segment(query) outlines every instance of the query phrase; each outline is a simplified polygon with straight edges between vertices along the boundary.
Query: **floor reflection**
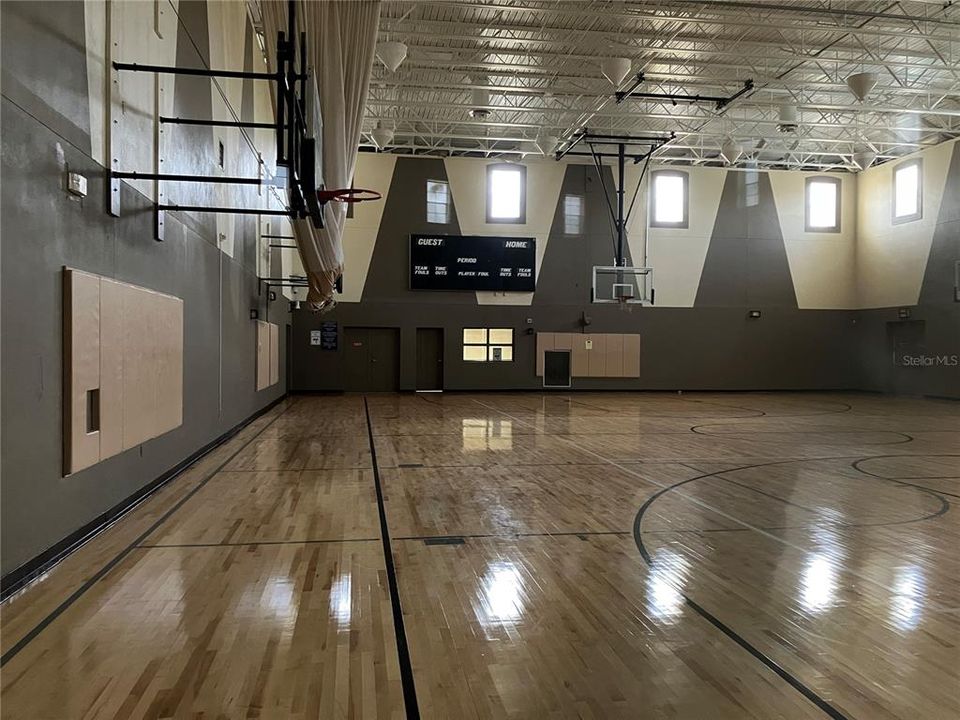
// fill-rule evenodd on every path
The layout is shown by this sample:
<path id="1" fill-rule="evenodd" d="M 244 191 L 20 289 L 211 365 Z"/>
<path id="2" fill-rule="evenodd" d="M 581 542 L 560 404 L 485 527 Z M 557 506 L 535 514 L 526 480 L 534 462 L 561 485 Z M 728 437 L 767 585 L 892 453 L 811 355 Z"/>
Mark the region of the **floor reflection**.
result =
<path id="1" fill-rule="evenodd" d="M 478 602 L 476 610 L 478 619 L 484 628 L 512 627 L 522 620 L 524 611 L 525 591 L 521 574 L 512 561 L 498 561 L 490 564 L 482 579 L 478 594 Z"/>
<path id="2" fill-rule="evenodd" d="M 352 615 L 351 596 L 351 586 L 352 582 L 350 573 L 345 573 L 338 576 L 332 585 L 329 600 L 330 617 L 337 622 L 339 632 L 350 630 Z"/>
<path id="3" fill-rule="evenodd" d="M 686 558 L 670 549 L 664 548 L 657 552 L 653 560 L 652 568 L 647 578 L 646 589 L 646 608 L 651 617 L 672 625 L 682 613 L 684 602 L 683 592 L 689 577 L 690 565 Z"/>
<path id="4" fill-rule="evenodd" d="M 922 614 L 926 593 L 926 578 L 921 568 L 915 565 L 898 568 L 893 590 L 894 594 L 891 601 L 890 618 L 895 627 L 901 630 L 913 630 L 918 626 L 922 618 Z"/>
<path id="5" fill-rule="evenodd" d="M 513 446 L 512 439 L 512 420 L 507 419 L 463 418 L 462 423 L 462 447 L 464 451 L 477 451 L 494 450 L 498 451 L 511 450 Z"/>

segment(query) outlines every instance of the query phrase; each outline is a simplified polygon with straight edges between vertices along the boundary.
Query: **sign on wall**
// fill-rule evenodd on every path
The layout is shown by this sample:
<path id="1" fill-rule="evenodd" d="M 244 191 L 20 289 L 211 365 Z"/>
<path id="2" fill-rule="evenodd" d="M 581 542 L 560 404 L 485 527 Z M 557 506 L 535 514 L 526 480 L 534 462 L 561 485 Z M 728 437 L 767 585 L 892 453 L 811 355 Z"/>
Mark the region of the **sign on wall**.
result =
<path id="1" fill-rule="evenodd" d="M 337 350 L 338 344 L 338 327 L 337 322 L 331 321 L 323 321 L 319 330 L 310 330 L 310 345 L 319 347 L 324 350 Z"/>
<path id="2" fill-rule="evenodd" d="M 460 236 L 412 234 L 410 241 L 410 289 L 415 290 L 446 290 L 531 292 L 535 289 L 536 241 L 531 237 Z"/>
<path id="3" fill-rule="evenodd" d="M 323 350 L 337 350 L 338 344 L 338 324 L 334 321 L 325 321 L 321 323 L 320 336 L 321 338 L 320 345 Z"/>

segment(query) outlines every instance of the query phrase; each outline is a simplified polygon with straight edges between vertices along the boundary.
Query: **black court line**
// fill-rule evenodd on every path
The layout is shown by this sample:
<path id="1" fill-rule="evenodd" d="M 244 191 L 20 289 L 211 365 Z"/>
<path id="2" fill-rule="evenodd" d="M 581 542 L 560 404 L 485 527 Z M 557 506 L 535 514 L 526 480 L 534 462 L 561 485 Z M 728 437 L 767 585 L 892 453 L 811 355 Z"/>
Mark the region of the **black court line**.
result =
<path id="1" fill-rule="evenodd" d="M 136 545 L 137 549 L 195 548 L 236 547 L 286 545 L 325 544 L 361 542 L 376 542 L 380 538 L 347 538 L 345 539 L 315 539 L 280 541 L 259 541 L 237 542 L 207 543 L 154 544 L 146 544 Z"/>
<path id="2" fill-rule="evenodd" d="M 419 720 L 420 716 L 411 659 L 405 630 L 396 571 L 392 550 L 383 496 L 382 485 L 378 465 L 371 418 L 366 396 L 364 395 L 364 409 L 366 418 L 381 531 L 381 535 L 390 596 L 400 672 L 407 719 Z"/>
<path id="3" fill-rule="evenodd" d="M 931 454 L 880 455 L 863 458 L 851 463 L 851 467 L 862 474 L 882 480 L 886 480 L 900 485 L 907 486 L 956 498 L 960 498 L 958 494 L 906 481 L 913 480 L 946 480 L 959 479 L 955 476 L 925 476 L 899 477 L 890 477 L 877 474 L 864 469 L 860 465 L 865 462 L 878 459 L 921 457 L 951 457 L 960 458 L 958 454 Z"/>
<path id="4" fill-rule="evenodd" d="M 850 720 L 849 718 L 771 658 L 757 648 L 731 628 L 694 601 L 685 593 L 681 593 L 684 603 L 742 648 L 794 688 L 826 714 L 835 720 Z M 647 499 L 637 512 L 634 523 L 634 538 L 636 546 L 647 565 L 652 568 L 653 561 L 643 541 L 640 527 L 645 512 L 658 498 L 680 485 L 710 477 L 712 473 L 686 480 L 660 490 Z"/>
<path id="5" fill-rule="evenodd" d="M 681 592 L 684 602 L 702 617 L 803 695 L 827 715 L 835 720 L 851 720 L 846 715 L 787 670 L 687 595 Z M 653 568 L 653 560 L 643 541 L 641 525 L 644 514 L 657 499 L 679 486 L 730 472 L 774 465 L 783 463 L 774 462 L 722 470 L 693 477 L 663 488 L 649 497 L 640 508 L 635 516 L 633 533 L 636 546 L 647 565 Z M 916 488 L 938 498 L 942 506 L 939 510 L 927 516 L 910 520 L 882 524 L 903 524 L 940 517 L 950 510 L 950 504 L 946 499 L 928 488 Z M 897 484 L 904 484 L 892 479 L 876 477 Z M 864 527 L 882 525 L 878 523 L 860 525 Z M 805 461 L 817 461 L 823 458 L 812 458 Z M 854 470 L 859 470 L 854 463 L 850 463 Z"/>
<path id="6" fill-rule="evenodd" d="M 0 668 L 19 653 L 43 631 L 140 545 L 157 529 L 188 501 L 241 452 L 286 412 L 286 407 L 259 430 L 216 468 L 204 477 L 200 482 L 158 519 L 151 526 L 117 554 L 34 627 L 5 653 L 0 658 Z"/>
<path id="7" fill-rule="evenodd" d="M 393 539 L 400 541 L 421 541 L 442 540 L 450 538 L 465 539 L 510 539 L 544 537 L 587 536 L 631 535 L 630 531 L 561 531 L 559 532 L 533 532 L 511 533 L 487 533 L 444 535 L 399 536 Z"/>
<path id="8" fill-rule="evenodd" d="M 225 473 L 256 473 L 273 472 L 278 473 L 282 472 L 287 473 L 304 472 L 338 471 L 361 470 L 372 470 L 372 466 L 331 466 L 329 467 L 291 468 L 268 468 L 246 469 L 234 469 L 224 470 Z"/>
<path id="9" fill-rule="evenodd" d="M 721 427 L 735 425 L 731 423 L 710 423 L 690 426 L 690 432 L 707 437 L 722 438 L 729 438 L 735 440 L 753 440 L 755 435 L 806 435 L 819 434 L 830 435 L 859 433 L 864 434 L 878 434 L 899 435 L 902 439 L 884 442 L 871 442 L 855 443 L 861 445 L 876 445 L 880 446 L 887 445 L 905 444 L 915 441 L 914 437 L 904 432 L 887 430 L 868 430 L 852 429 L 840 430 L 836 429 L 816 430 L 784 430 L 762 431 L 749 430 L 745 431 L 750 437 L 734 433 L 715 433 L 705 432 L 700 428 L 711 427 Z M 824 444 L 845 444 L 828 442 Z"/>

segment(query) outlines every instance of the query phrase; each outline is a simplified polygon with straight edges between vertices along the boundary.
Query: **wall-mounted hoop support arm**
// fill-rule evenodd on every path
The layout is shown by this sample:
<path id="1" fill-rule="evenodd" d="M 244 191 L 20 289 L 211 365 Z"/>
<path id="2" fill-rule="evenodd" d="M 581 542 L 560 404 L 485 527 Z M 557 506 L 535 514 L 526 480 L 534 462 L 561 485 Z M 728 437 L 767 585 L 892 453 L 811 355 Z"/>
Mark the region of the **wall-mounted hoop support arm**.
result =
<path id="1" fill-rule="evenodd" d="M 108 211 L 115 216 L 120 216 L 120 180 L 156 182 L 155 225 L 157 240 L 163 239 L 163 213 L 168 210 L 174 211 L 281 216 L 310 219 L 316 228 L 323 228 L 322 206 L 313 199 L 322 185 L 322 177 L 305 177 L 304 168 L 320 162 L 315 147 L 306 142 L 308 128 L 305 116 L 305 90 L 308 77 L 306 32 L 297 33 L 296 1 L 288 0 L 288 28 L 278 32 L 276 70 L 272 72 L 202 68 L 114 61 L 109 55 L 112 44 L 108 42 L 107 58 L 110 70 L 107 151 L 110 158 L 108 173 Z M 158 78 L 166 74 L 197 77 L 263 80 L 276 83 L 276 114 L 273 122 L 255 122 L 231 120 L 174 117 L 162 114 L 159 95 L 164 89 L 159 86 L 155 117 L 155 164 L 152 172 L 120 171 L 113 135 L 116 131 L 115 94 L 119 94 L 119 76 L 121 72 L 152 73 Z M 271 129 L 275 130 L 278 170 L 269 177 L 207 176 L 160 172 L 160 137 L 166 124 L 245 129 Z M 285 185 L 288 195 L 285 210 L 217 206 L 183 205 L 164 203 L 163 182 L 174 182 L 263 186 Z"/>
<path id="2" fill-rule="evenodd" d="M 143 173 L 132 171 L 116 171 L 112 173 L 115 178 L 137 180 L 145 180 L 204 183 L 217 184 L 269 185 L 260 178 L 246 177 L 239 177 L 201 176 L 185 174 L 165 173 Z"/>
<path id="3" fill-rule="evenodd" d="M 245 214 L 271 216 L 299 217 L 296 212 L 288 209 L 284 210 L 256 208 L 240 208 L 216 206 L 201 206 L 169 204 L 157 204 L 157 209 L 161 211 L 177 211 L 234 214 Z"/>
<path id="4" fill-rule="evenodd" d="M 195 126 L 214 127 L 227 127 L 257 129 L 276 129 L 276 123 L 258 122 L 251 122 L 186 118 L 164 116 L 160 116 L 158 121 L 162 124 L 178 124 Z"/>

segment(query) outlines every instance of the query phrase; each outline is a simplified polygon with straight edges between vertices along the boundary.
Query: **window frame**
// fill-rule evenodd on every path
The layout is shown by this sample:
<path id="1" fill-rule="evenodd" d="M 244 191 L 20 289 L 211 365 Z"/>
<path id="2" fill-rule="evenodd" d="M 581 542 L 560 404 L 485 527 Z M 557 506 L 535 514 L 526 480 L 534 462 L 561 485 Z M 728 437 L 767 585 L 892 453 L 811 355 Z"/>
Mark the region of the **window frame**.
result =
<path id="1" fill-rule="evenodd" d="M 650 227 L 655 228 L 680 229 L 689 229 L 689 201 L 690 189 L 688 172 L 670 169 L 660 169 L 650 172 L 650 190 L 649 194 L 650 202 L 649 209 Z M 681 177 L 683 184 L 683 211 L 682 220 L 670 222 L 666 221 L 657 221 L 656 217 L 657 199 L 657 177 Z"/>
<path id="2" fill-rule="evenodd" d="M 467 363 L 493 363 L 514 362 L 515 358 L 514 350 L 515 346 L 516 332 L 515 328 L 509 327 L 474 327 L 461 327 L 461 361 Z M 481 360 L 470 360 L 463 357 L 463 349 L 467 347 L 481 347 L 485 348 L 485 359 Z M 504 359 L 498 360 L 491 359 L 490 347 L 511 347 L 511 356 L 509 360 Z M 483 330 L 485 333 L 485 342 L 468 342 L 464 339 L 465 333 L 470 330 Z M 509 330 L 511 334 L 509 343 L 491 341 L 491 331 L 495 330 Z"/>
<path id="3" fill-rule="evenodd" d="M 898 164 L 892 168 L 891 177 L 891 212 L 892 224 L 897 225 L 921 220 L 923 216 L 923 169 L 922 158 L 915 158 Z M 916 166 L 917 170 L 917 212 L 902 216 L 897 216 L 896 212 L 897 208 L 897 173 L 912 166 Z"/>
<path id="4" fill-rule="evenodd" d="M 427 178 L 425 187 L 426 191 L 425 207 L 426 215 L 426 222 L 432 225 L 447 225 L 451 223 L 450 202 L 450 188 L 448 180 L 442 180 L 431 178 Z M 442 221 L 430 220 L 430 207 L 431 203 L 430 199 L 429 188 L 430 183 L 442 184 L 446 186 L 446 201 L 444 204 L 444 210 L 445 220 Z"/>
<path id="5" fill-rule="evenodd" d="M 816 175 L 805 178 L 805 233 L 840 233 L 842 226 L 842 183 L 840 178 L 823 175 Z M 815 227 L 811 225 L 811 195 L 810 188 L 813 183 L 829 184 L 834 186 L 836 197 L 834 225 L 830 226 L 821 226 Z"/>
<path id="6" fill-rule="evenodd" d="M 576 236 L 584 234 L 585 222 L 585 208 L 586 210 L 585 196 L 577 193 L 563 193 L 563 212 L 564 234 L 568 236 Z M 568 231 L 568 221 L 571 216 L 567 214 L 567 202 L 568 198 L 575 198 L 579 200 L 580 204 L 580 212 L 576 217 L 578 218 L 576 231 L 572 232 Z"/>
<path id="7" fill-rule="evenodd" d="M 486 166 L 486 223 L 491 224 L 526 224 L 527 171 L 524 165 L 509 163 L 491 163 Z M 520 185 L 519 216 L 515 218 L 494 218 L 491 214 L 493 202 L 493 193 L 492 176 L 495 171 L 508 169 L 520 173 Z"/>

